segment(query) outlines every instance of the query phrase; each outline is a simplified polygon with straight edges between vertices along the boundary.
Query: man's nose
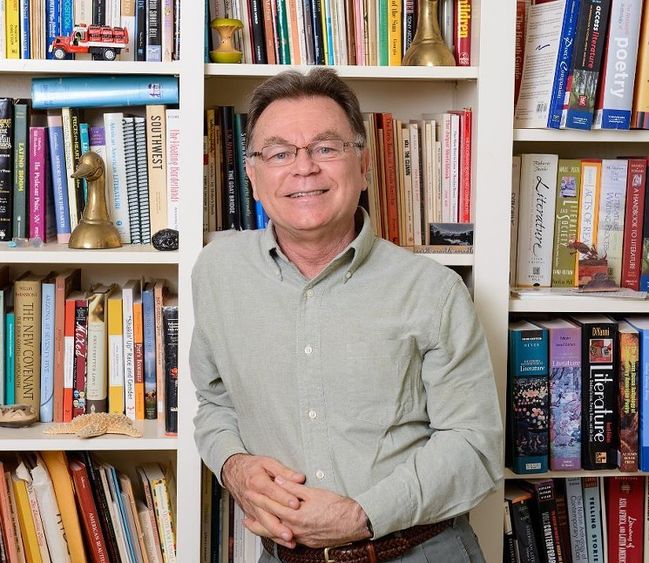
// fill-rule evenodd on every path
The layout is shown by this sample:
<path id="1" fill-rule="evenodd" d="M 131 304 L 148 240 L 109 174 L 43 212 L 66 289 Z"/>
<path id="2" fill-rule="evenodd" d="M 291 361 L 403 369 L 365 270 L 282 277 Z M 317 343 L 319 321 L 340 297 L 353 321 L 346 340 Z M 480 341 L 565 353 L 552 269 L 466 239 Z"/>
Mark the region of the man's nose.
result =
<path id="1" fill-rule="evenodd" d="M 313 159 L 307 147 L 298 147 L 297 151 L 293 165 L 295 171 L 299 173 L 312 173 L 319 170 L 319 166 L 317 162 Z"/>

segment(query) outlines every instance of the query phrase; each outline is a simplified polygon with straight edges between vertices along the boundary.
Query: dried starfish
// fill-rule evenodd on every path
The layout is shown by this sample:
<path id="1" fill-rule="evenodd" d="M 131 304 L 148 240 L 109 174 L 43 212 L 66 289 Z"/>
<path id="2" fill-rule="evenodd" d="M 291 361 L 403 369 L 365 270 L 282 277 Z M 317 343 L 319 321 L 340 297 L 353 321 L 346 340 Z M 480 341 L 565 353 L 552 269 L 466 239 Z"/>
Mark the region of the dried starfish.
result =
<path id="1" fill-rule="evenodd" d="M 80 438 L 89 438 L 99 436 L 105 434 L 120 434 L 135 437 L 141 437 L 142 433 L 132 425 L 132 420 L 122 414 L 106 413 L 91 413 L 75 417 L 71 422 L 59 424 L 54 424 L 43 431 L 47 434 L 75 434 Z"/>

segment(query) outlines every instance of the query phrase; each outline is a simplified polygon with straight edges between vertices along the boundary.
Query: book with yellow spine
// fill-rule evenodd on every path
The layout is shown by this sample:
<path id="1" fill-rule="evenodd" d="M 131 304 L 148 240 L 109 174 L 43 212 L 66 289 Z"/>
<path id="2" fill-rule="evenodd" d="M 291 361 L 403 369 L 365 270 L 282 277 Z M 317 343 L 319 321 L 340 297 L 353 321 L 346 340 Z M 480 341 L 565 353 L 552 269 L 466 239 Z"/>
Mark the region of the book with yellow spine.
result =
<path id="1" fill-rule="evenodd" d="M 12 473 L 12 481 L 18 516 L 26 559 L 31 563 L 42 563 L 39 546 L 31 510 L 26 482 Z"/>
<path id="2" fill-rule="evenodd" d="M 83 543 L 82 534 L 74 497 L 72 481 L 68 469 L 67 460 L 63 451 L 43 451 L 41 455 L 47 467 L 54 489 L 58 506 L 60 510 L 71 560 L 77 563 L 86 563 L 86 558 Z"/>
<path id="3" fill-rule="evenodd" d="M 6 58 L 11 59 L 20 59 L 20 17 L 19 0 L 7 0 L 5 5 L 6 47 Z"/>
<path id="4" fill-rule="evenodd" d="M 112 292 L 107 301 L 108 323 L 108 340 L 109 406 L 109 413 L 124 413 L 124 366 L 123 343 L 123 309 L 122 290 L 118 288 Z"/>
<path id="5" fill-rule="evenodd" d="M 389 66 L 400 66 L 402 58 L 402 38 L 401 34 L 402 20 L 402 2 L 399 0 L 390 0 L 388 11 L 388 39 L 389 61 Z"/>

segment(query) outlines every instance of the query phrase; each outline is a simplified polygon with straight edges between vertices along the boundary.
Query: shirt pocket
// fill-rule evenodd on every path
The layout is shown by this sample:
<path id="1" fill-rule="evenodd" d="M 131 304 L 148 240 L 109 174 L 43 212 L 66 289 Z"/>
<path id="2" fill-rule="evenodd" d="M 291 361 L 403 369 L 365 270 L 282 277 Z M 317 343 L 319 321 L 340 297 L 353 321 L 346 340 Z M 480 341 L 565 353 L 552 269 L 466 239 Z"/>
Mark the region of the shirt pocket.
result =
<path id="1" fill-rule="evenodd" d="M 412 336 L 401 339 L 383 339 L 348 342 L 346 346 L 345 379 L 343 392 L 346 399 L 347 415 L 353 418 L 377 425 L 386 426 L 391 425 L 413 409 L 414 381 L 414 373 L 420 361 L 416 353 L 415 340 Z"/>

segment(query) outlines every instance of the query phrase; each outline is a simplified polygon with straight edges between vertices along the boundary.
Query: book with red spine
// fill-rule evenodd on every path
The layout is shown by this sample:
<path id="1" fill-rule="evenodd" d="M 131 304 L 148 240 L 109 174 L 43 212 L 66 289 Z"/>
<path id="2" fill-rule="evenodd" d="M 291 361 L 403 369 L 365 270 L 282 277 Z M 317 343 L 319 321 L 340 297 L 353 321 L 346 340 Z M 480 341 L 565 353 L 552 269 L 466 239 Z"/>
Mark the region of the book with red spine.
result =
<path id="1" fill-rule="evenodd" d="M 526 14 L 527 4 L 527 0 L 517 0 L 516 5 L 515 36 L 515 46 L 514 95 L 514 108 L 517 102 L 521 84 L 525 45 Z"/>
<path id="2" fill-rule="evenodd" d="M 644 482 L 646 478 L 639 476 L 616 476 L 608 479 L 607 488 L 607 507 L 606 516 L 608 523 L 608 563 L 643 563 Z"/>
<path id="3" fill-rule="evenodd" d="M 387 237 L 394 244 L 399 245 L 399 223 L 398 219 L 399 215 L 398 204 L 395 150 L 394 134 L 393 129 L 393 118 L 391 113 L 377 113 L 378 122 L 382 130 L 384 145 L 384 168 L 386 191 Z"/>
<path id="4" fill-rule="evenodd" d="M 83 528 L 85 534 L 86 544 L 93 563 L 109 563 L 110 561 L 106 544 L 102 531 L 101 524 L 93 495 L 92 487 L 89 478 L 85 464 L 79 461 L 74 460 L 69 463 L 69 468 L 74 485 L 76 499 Z"/>
<path id="5" fill-rule="evenodd" d="M 459 162 L 459 182 L 458 223 L 471 223 L 471 203 L 472 181 L 471 175 L 472 163 L 472 108 L 463 108 L 462 110 L 450 112 L 460 116 L 460 139 Z"/>
<path id="6" fill-rule="evenodd" d="M 628 162 L 626 194 L 626 204 L 624 224 L 621 286 L 635 290 L 639 290 L 642 261 L 644 207 L 647 163 L 646 159 L 630 158 Z"/>
<path id="7" fill-rule="evenodd" d="M 471 29 L 472 9 L 471 0 L 455 0 L 454 21 L 454 53 L 457 66 L 471 66 Z"/>
<path id="8" fill-rule="evenodd" d="M 82 298 L 75 299 L 74 345 L 74 367 L 72 401 L 72 418 L 86 413 L 86 383 L 88 331 L 88 299 L 85 294 Z"/>

